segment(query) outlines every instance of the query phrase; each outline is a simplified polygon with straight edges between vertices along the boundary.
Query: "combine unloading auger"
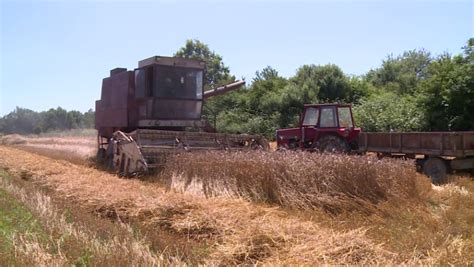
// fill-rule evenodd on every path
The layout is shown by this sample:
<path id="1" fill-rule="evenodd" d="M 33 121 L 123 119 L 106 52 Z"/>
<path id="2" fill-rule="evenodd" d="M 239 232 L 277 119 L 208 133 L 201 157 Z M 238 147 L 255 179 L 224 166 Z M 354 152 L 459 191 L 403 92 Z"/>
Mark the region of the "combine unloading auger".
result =
<path id="1" fill-rule="evenodd" d="M 140 173 L 162 166 L 170 154 L 199 151 L 218 150 L 226 151 L 259 149 L 268 151 L 269 147 L 268 141 L 258 135 L 215 133 L 213 128 L 201 117 L 203 101 L 208 98 L 240 88 L 245 82 L 239 81 L 203 92 L 204 63 L 198 61 L 180 58 L 158 57 L 152 57 L 139 62 L 139 67 L 131 72 L 121 68 L 111 69 L 111 75 L 103 80 L 101 99 L 96 102 L 96 128 L 98 132 L 98 157 L 108 163 L 109 167 L 123 175 L 128 175 Z"/>

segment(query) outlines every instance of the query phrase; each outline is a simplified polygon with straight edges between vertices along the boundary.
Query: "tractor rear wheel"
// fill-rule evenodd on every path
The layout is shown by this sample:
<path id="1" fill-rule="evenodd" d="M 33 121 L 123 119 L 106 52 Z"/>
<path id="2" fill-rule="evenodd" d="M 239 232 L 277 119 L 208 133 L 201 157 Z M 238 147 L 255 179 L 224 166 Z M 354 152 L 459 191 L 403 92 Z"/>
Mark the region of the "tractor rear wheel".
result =
<path id="1" fill-rule="evenodd" d="M 316 150 L 317 148 L 320 152 L 339 153 L 348 153 L 350 149 L 348 145 L 344 140 L 339 137 L 332 135 L 327 135 L 323 137 L 316 143 Z"/>
<path id="2" fill-rule="evenodd" d="M 433 184 L 442 184 L 446 182 L 447 176 L 447 168 L 446 164 L 443 159 L 435 157 L 432 157 L 427 159 L 422 166 L 423 172 L 426 175 L 430 178 Z"/>

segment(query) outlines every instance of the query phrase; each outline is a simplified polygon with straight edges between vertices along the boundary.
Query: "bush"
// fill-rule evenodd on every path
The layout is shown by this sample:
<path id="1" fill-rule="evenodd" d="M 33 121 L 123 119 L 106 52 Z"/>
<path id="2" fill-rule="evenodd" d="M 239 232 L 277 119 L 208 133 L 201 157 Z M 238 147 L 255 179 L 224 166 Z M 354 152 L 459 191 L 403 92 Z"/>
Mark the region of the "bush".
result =
<path id="1" fill-rule="evenodd" d="M 361 127 L 365 131 L 385 132 L 390 131 L 404 132 L 405 131 L 420 131 L 425 127 L 424 110 L 420 109 L 417 98 L 411 95 L 399 96 L 394 93 L 386 92 L 373 95 L 366 99 L 362 100 L 360 104 L 354 107 L 354 113 L 356 124 Z"/>

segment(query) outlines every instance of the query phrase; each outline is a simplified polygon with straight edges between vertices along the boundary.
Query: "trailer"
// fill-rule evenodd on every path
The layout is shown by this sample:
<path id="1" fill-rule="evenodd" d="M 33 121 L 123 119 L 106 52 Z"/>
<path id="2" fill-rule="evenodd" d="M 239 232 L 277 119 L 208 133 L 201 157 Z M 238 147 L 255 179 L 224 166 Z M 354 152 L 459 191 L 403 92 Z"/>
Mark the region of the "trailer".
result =
<path id="1" fill-rule="evenodd" d="M 276 135 L 278 150 L 300 150 L 312 152 L 347 153 L 361 154 L 374 153 L 381 157 L 388 156 L 415 159 L 417 169 L 430 177 L 433 183 L 438 184 L 445 182 L 447 178 L 447 174 L 453 171 L 468 170 L 474 171 L 474 131 L 466 132 L 368 132 L 363 132 L 361 128 L 356 127 L 352 113 L 352 108 L 350 104 L 333 103 L 333 104 L 306 104 L 300 116 L 298 127 L 278 129 Z"/>
<path id="2" fill-rule="evenodd" d="M 369 152 L 376 153 L 380 156 L 401 157 L 415 159 L 418 170 L 422 172 L 431 178 L 433 183 L 438 184 L 446 182 L 447 174 L 453 171 L 470 170 L 474 170 L 474 130 L 467 132 L 390 132 L 386 133 L 374 132 L 362 132 L 359 134 L 358 149 L 358 153 L 365 153 Z"/>

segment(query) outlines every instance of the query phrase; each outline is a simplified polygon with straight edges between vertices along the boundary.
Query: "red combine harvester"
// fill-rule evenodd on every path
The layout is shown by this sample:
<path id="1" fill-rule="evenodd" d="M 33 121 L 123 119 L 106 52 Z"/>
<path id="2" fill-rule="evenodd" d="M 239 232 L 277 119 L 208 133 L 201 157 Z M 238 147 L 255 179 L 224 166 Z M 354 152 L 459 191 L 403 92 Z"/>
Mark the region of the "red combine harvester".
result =
<path id="1" fill-rule="evenodd" d="M 474 132 L 415 132 L 399 133 L 395 132 L 385 133 L 378 133 L 362 132 L 360 128 L 355 127 L 351 106 L 347 104 L 316 104 L 304 106 L 304 111 L 300 117 L 299 126 L 295 128 L 277 130 L 276 135 L 278 149 L 296 149 L 312 151 L 348 153 L 348 152 L 361 153 L 373 152 L 381 156 L 403 157 L 416 159 L 417 168 L 431 178 L 433 182 L 438 184 L 445 182 L 447 173 L 456 170 L 474 170 Z"/>
<path id="2" fill-rule="evenodd" d="M 95 126 L 98 131 L 98 158 L 108 163 L 111 168 L 124 175 L 134 174 L 161 166 L 169 154 L 184 151 L 206 150 L 223 149 L 221 150 L 269 149 L 268 143 L 262 136 L 253 135 L 219 134 L 202 117 L 202 106 L 205 99 L 240 88 L 245 82 L 239 81 L 211 90 L 203 91 L 203 82 L 205 66 L 203 62 L 188 59 L 156 56 L 138 62 L 138 69 L 130 70 L 123 68 L 117 68 L 110 71 L 110 77 L 104 78 L 102 84 L 101 100 L 96 101 Z"/>

